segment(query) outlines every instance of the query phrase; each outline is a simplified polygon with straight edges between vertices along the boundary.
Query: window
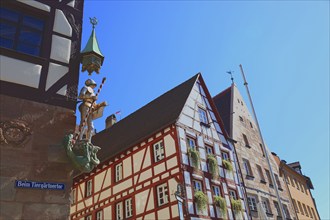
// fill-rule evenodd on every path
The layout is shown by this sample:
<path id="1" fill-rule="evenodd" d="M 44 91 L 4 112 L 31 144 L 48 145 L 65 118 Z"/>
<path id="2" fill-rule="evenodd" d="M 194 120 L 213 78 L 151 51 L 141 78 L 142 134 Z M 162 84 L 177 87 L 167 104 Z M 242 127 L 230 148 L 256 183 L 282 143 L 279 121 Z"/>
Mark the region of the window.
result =
<path id="1" fill-rule="evenodd" d="M 0 7 L 0 47 L 11 49 L 20 52 L 36 56 L 40 56 L 40 50 L 42 42 L 43 32 L 45 24 L 43 20 L 37 17 L 30 15 L 26 14 L 26 12 L 15 10 L 10 8 Z"/>
<path id="2" fill-rule="evenodd" d="M 252 196 L 248 196 L 247 198 L 249 209 L 250 207 L 250 211 L 257 211 L 257 206 L 256 197 Z"/>
<path id="3" fill-rule="evenodd" d="M 258 165 L 256 165 L 257 167 L 258 173 L 260 178 L 260 182 L 265 183 L 266 183 L 265 178 L 263 174 L 262 168 Z"/>
<path id="4" fill-rule="evenodd" d="M 206 145 L 206 152 L 209 156 L 209 154 L 213 154 L 213 148 L 210 146 Z"/>
<path id="5" fill-rule="evenodd" d="M 122 178 L 122 172 L 123 170 L 122 163 L 118 164 L 115 166 L 115 178 L 116 182 L 120 181 Z"/>
<path id="6" fill-rule="evenodd" d="M 297 189 L 300 190 L 297 180 L 294 178 L 294 181 Z"/>
<path id="7" fill-rule="evenodd" d="M 272 213 L 270 207 L 270 205 L 268 199 L 264 198 L 262 198 L 262 203 L 263 207 L 265 210 L 267 214 L 271 214 Z"/>
<path id="8" fill-rule="evenodd" d="M 277 212 L 277 216 L 282 216 L 281 213 L 279 205 L 277 201 L 272 201 L 274 202 L 274 206 Z"/>
<path id="9" fill-rule="evenodd" d="M 243 117 L 239 116 L 240 121 L 243 122 L 244 122 L 244 121 Z"/>
<path id="10" fill-rule="evenodd" d="M 281 185 L 280 180 L 277 174 L 274 174 L 277 185 L 278 189 L 282 189 Z"/>
<path id="11" fill-rule="evenodd" d="M 93 187 L 92 180 L 88 180 L 86 183 L 86 192 L 85 193 L 86 197 L 88 197 L 92 195 L 92 189 Z"/>
<path id="12" fill-rule="evenodd" d="M 99 210 L 101 211 L 97 211 L 96 216 L 96 220 L 103 220 L 103 210 Z"/>
<path id="13" fill-rule="evenodd" d="M 154 155 L 154 161 L 157 162 L 161 160 L 165 157 L 164 148 L 164 146 L 163 141 L 161 141 L 153 145 Z"/>
<path id="14" fill-rule="evenodd" d="M 246 135 L 245 134 L 241 134 L 243 135 L 244 142 L 246 147 L 250 147 L 249 142 Z"/>
<path id="15" fill-rule="evenodd" d="M 221 196 L 220 189 L 218 186 L 212 186 L 212 188 L 214 196 Z"/>
<path id="16" fill-rule="evenodd" d="M 230 155 L 226 152 L 223 152 L 222 150 L 221 155 L 222 155 L 222 159 L 229 161 L 230 161 L 229 156 Z"/>
<path id="17" fill-rule="evenodd" d="M 313 218 L 313 216 L 311 210 L 309 206 L 307 206 L 308 211 L 311 218 Z"/>
<path id="18" fill-rule="evenodd" d="M 85 220 L 92 220 L 92 215 L 89 215 L 85 217 Z"/>
<path id="19" fill-rule="evenodd" d="M 132 217 L 133 215 L 133 209 L 132 198 L 128 198 L 130 199 L 126 199 L 125 202 L 125 214 L 126 218 Z"/>
<path id="20" fill-rule="evenodd" d="M 195 140 L 189 137 L 187 137 L 187 142 L 189 147 L 192 149 L 196 150 L 196 144 Z"/>
<path id="21" fill-rule="evenodd" d="M 208 120 L 207 115 L 205 110 L 201 108 L 198 109 L 199 114 L 200 122 L 204 124 L 208 125 Z"/>
<path id="22" fill-rule="evenodd" d="M 233 199 L 237 200 L 237 198 L 236 191 L 232 190 L 229 190 L 229 194 L 231 199 Z"/>
<path id="23" fill-rule="evenodd" d="M 157 186 L 157 193 L 158 205 L 160 206 L 165 204 L 168 203 L 168 190 L 167 185 L 165 182 L 164 184 Z"/>
<path id="24" fill-rule="evenodd" d="M 287 219 L 291 219 L 290 214 L 288 208 L 286 204 L 283 204 L 284 213 L 286 218 Z"/>
<path id="25" fill-rule="evenodd" d="M 250 123 L 250 127 L 253 128 L 253 125 L 251 121 Z"/>
<path id="26" fill-rule="evenodd" d="M 308 216 L 309 216 L 305 205 L 303 202 L 302 204 L 304 211 L 305 215 Z"/>
<path id="27" fill-rule="evenodd" d="M 292 186 L 295 187 L 295 185 L 294 181 L 292 177 L 290 177 L 291 183 Z"/>
<path id="28" fill-rule="evenodd" d="M 76 189 L 74 189 L 76 188 L 72 189 L 71 194 L 71 204 L 77 203 L 76 202 Z"/>
<path id="29" fill-rule="evenodd" d="M 195 191 L 202 191 L 202 185 L 201 181 L 193 180 L 194 188 Z"/>
<path id="30" fill-rule="evenodd" d="M 264 157 L 265 157 L 264 148 L 263 150 L 263 145 L 260 143 L 259 142 L 260 149 L 263 156 Z"/>
<path id="31" fill-rule="evenodd" d="M 250 164 L 248 160 L 243 158 L 243 165 L 247 175 L 248 176 L 254 177 L 253 176 L 252 170 Z"/>
<path id="32" fill-rule="evenodd" d="M 304 215 L 304 211 L 303 210 L 300 202 L 298 201 L 297 201 L 299 209 L 302 215 Z"/>
<path id="33" fill-rule="evenodd" d="M 299 182 L 300 186 L 302 192 L 305 193 L 304 186 L 304 185 Z"/>
<path id="34" fill-rule="evenodd" d="M 124 203 L 120 202 L 116 204 L 116 220 L 120 220 L 124 219 L 123 212 L 123 204 Z"/>
<path id="35" fill-rule="evenodd" d="M 271 187 L 273 187 L 273 184 L 269 170 L 265 169 L 266 175 L 268 179 L 269 185 Z"/>
<path id="36" fill-rule="evenodd" d="M 314 210 L 311 206 L 311 210 L 315 219 L 317 219 L 316 215 L 315 214 Z"/>
<path id="37" fill-rule="evenodd" d="M 296 212 L 297 213 L 299 213 L 299 211 L 296 201 L 293 199 L 292 198 L 293 205 Z"/>

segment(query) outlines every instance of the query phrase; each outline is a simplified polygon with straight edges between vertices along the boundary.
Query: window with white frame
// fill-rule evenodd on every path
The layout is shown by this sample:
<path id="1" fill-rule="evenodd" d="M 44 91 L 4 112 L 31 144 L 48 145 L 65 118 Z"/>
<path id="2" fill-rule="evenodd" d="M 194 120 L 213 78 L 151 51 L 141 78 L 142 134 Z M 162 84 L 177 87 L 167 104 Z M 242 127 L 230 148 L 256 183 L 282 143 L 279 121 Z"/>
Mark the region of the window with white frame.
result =
<path id="1" fill-rule="evenodd" d="M 201 181 L 195 180 L 193 180 L 194 188 L 195 191 L 202 191 L 202 185 Z"/>
<path id="2" fill-rule="evenodd" d="M 229 153 L 222 151 L 221 154 L 222 155 L 222 159 L 229 161 Z"/>
<path id="3" fill-rule="evenodd" d="M 201 122 L 205 124 L 208 124 L 208 120 L 206 111 L 204 109 L 200 108 L 198 109 L 200 121 Z"/>
<path id="4" fill-rule="evenodd" d="M 187 142 L 189 147 L 192 149 L 196 150 L 196 144 L 195 140 L 189 137 L 187 137 Z"/>
<path id="5" fill-rule="evenodd" d="M 257 211 L 257 206 L 256 197 L 248 195 L 250 196 L 247 197 L 248 205 L 251 211 Z"/>
<path id="6" fill-rule="evenodd" d="M 218 186 L 214 186 L 213 184 L 212 188 L 214 196 L 221 196 L 220 189 L 220 187 Z"/>
<path id="7" fill-rule="evenodd" d="M 210 146 L 206 145 L 206 152 L 209 156 L 209 154 L 213 154 L 213 148 Z"/>
<path id="8" fill-rule="evenodd" d="M 92 220 L 92 215 L 89 215 L 85 217 L 85 220 Z"/>
<path id="9" fill-rule="evenodd" d="M 125 214 L 126 218 L 132 217 L 133 213 L 133 209 L 132 198 L 128 198 L 130 199 L 126 199 L 125 202 Z"/>
<path id="10" fill-rule="evenodd" d="M 92 195 L 93 181 L 92 180 L 88 180 L 86 183 L 86 197 L 88 197 Z"/>
<path id="11" fill-rule="evenodd" d="M 122 163 L 118 164 L 115 166 L 115 178 L 116 182 L 120 181 L 122 179 L 122 175 L 123 167 Z"/>
<path id="12" fill-rule="evenodd" d="M 268 199 L 264 198 L 262 198 L 262 203 L 264 210 L 265 208 L 266 213 L 271 214 L 270 204 L 269 203 Z"/>
<path id="13" fill-rule="evenodd" d="M 153 145 L 154 155 L 154 161 L 157 162 L 161 160 L 165 157 L 164 148 L 164 146 L 163 141 L 160 141 L 158 142 Z"/>
<path id="14" fill-rule="evenodd" d="M 168 203 L 168 190 L 167 183 L 165 183 L 160 185 L 156 187 L 157 191 L 157 195 L 158 205 L 160 206 L 165 204 Z"/>
<path id="15" fill-rule="evenodd" d="M 234 190 L 229 190 L 229 194 L 231 199 L 237 200 L 237 198 L 236 191 Z"/>
<path id="16" fill-rule="evenodd" d="M 96 212 L 96 220 L 103 220 L 103 210 L 100 210 Z"/>
<path id="17" fill-rule="evenodd" d="M 124 219 L 123 210 L 123 204 L 124 203 L 120 202 L 116 204 L 116 220 L 120 220 Z"/>
<path id="18" fill-rule="evenodd" d="M 76 189 L 74 189 L 76 188 L 72 189 L 71 194 L 71 204 L 77 203 L 76 202 Z"/>

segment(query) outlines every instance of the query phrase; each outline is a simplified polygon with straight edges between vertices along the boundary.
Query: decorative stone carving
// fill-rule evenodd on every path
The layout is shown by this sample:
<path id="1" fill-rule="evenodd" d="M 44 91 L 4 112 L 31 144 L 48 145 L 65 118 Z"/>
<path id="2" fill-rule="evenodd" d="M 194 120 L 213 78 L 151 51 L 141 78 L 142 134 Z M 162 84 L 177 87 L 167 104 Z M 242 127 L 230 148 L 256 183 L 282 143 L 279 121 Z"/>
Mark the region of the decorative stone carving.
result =
<path id="1" fill-rule="evenodd" d="M 0 122 L 0 143 L 2 144 L 6 144 L 16 146 L 21 146 L 28 141 L 29 137 L 32 133 L 30 128 L 27 123 L 22 121 L 14 120 L 15 121 L 10 121 Z"/>
<path id="2" fill-rule="evenodd" d="M 97 157 L 97 153 L 101 148 L 97 146 L 95 146 L 90 142 L 86 140 L 80 140 L 73 144 L 73 135 L 71 134 L 64 138 L 63 143 L 64 146 L 67 154 L 75 168 L 76 168 L 81 171 L 87 173 L 92 171 L 100 162 L 98 158 Z"/>

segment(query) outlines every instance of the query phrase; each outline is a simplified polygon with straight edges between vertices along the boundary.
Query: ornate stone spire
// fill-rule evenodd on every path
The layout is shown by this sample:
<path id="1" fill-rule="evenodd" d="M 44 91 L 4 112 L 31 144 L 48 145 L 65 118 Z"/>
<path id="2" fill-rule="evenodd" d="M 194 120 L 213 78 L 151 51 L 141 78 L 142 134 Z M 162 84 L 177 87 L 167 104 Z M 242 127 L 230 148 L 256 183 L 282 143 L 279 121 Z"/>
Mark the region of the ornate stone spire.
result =
<path id="1" fill-rule="evenodd" d="M 81 52 L 81 54 L 82 72 L 83 72 L 87 70 L 90 76 L 94 71 L 98 74 L 102 65 L 103 65 L 104 57 L 99 48 L 95 32 L 95 26 L 96 26 L 98 22 L 96 18 L 94 17 L 95 18 L 90 18 L 90 22 L 92 25 L 93 30 L 87 43 L 85 47 Z"/>

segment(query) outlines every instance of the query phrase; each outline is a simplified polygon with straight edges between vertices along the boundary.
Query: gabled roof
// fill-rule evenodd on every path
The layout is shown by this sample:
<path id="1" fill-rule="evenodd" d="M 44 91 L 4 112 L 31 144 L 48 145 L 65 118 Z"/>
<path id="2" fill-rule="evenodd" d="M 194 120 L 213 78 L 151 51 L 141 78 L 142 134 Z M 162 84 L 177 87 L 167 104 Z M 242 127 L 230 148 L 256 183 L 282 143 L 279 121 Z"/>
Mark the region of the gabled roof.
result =
<path id="1" fill-rule="evenodd" d="M 213 97 L 213 100 L 221 118 L 224 124 L 224 126 L 228 134 L 231 135 L 231 121 L 230 123 L 231 115 L 231 102 L 232 90 L 232 86 L 228 87 L 228 88 L 221 92 L 217 95 Z"/>
<path id="2" fill-rule="evenodd" d="M 132 147 L 154 133 L 155 133 L 176 122 L 187 100 L 194 85 L 200 74 L 196 74 L 195 76 L 186 81 L 157 98 L 109 128 L 102 131 L 93 136 L 92 143 L 102 148 L 98 153 L 98 156 L 102 162 Z"/>

